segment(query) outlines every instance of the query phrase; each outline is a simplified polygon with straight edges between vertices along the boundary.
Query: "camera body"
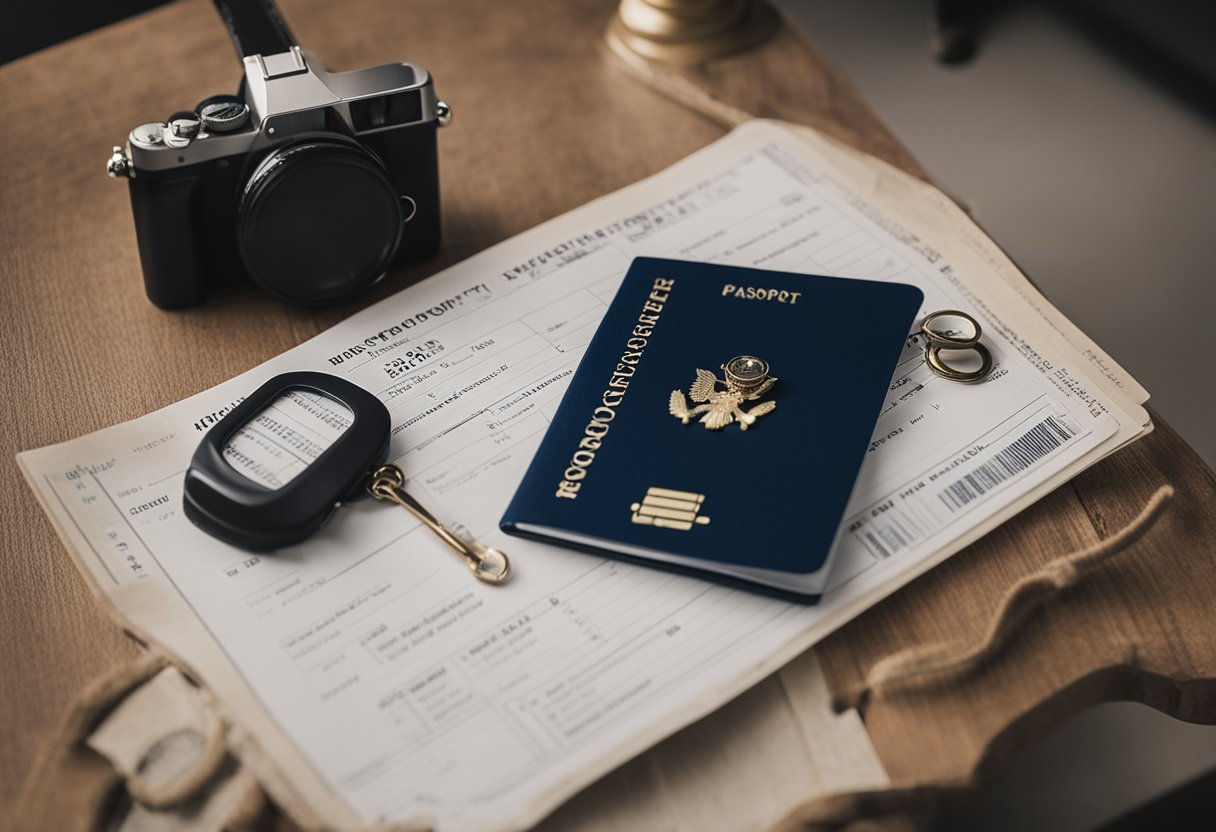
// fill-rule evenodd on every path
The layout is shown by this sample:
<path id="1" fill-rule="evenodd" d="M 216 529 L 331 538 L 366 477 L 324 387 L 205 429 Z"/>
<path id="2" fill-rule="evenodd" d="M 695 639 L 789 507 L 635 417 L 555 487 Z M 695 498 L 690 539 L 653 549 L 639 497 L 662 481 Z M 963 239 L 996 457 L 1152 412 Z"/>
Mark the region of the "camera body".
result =
<path id="1" fill-rule="evenodd" d="M 441 240 L 436 130 L 450 119 L 450 110 L 436 96 L 431 76 L 422 66 L 405 62 L 331 74 L 292 43 L 282 53 L 245 55 L 241 96 L 218 96 L 160 123 L 143 124 L 131 132 L 126 148 L 116 148 L 108 166 L 111 176 L 127 176 L 148 299 L 165 309 L 195 306 L 211 294 L 255 283 L 289 301 L 307 304 L 340 303 L 377 282 L 393 264 L 434 254 Z"/>

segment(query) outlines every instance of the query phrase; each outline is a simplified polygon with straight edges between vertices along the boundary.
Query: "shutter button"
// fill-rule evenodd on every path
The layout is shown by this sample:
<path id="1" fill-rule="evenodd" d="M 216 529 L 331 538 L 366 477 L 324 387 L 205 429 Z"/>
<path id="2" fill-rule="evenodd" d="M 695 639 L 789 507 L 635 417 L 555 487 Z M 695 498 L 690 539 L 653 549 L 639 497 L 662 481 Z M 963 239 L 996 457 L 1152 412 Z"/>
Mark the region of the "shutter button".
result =
<path id="1" fill-rule="evenodd" d="M 137 126 L 129 133 L 129 141 L 134 145 L 144 149 L 152 149 L 162 144 L 164 135 L 167 129 L 163 123 L 148 123 Z"/>
<path id="2" fill-rule="evenodd" d="M 176 148 L 183 148 L 189 145 L 193 139 L 197 137 L 200 131 L 201 125 L 200 119 L 196 114 L 187 112 L 180 112 L 174 114 L 168 121 L 162 140 L 166 146 Z"/>

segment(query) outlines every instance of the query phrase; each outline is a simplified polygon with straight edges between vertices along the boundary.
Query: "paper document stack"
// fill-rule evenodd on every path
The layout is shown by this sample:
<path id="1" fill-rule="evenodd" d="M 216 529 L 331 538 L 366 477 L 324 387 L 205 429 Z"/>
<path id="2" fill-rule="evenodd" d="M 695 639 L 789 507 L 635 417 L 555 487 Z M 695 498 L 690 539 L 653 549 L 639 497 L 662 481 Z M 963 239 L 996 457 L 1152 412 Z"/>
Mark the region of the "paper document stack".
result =
<path id="1" fill-rule="evenodd" d="M 584 785 L 737 695 L 862 610 L 940 562 L 1091 464 L 1150 429 L 1143 388 L 1042 297 L 965 214 L 930 186 L 805 128 L 754 121 L 653 177 L 495 246 L 363 311 L 315 338 L 219 386 L 136 420 L 18 457 L 22 468 L 79 568 L 122 625 L 172 654 L 209 685 L 244 738 L 240 748 L 282 803 L 305 806 L 335 828 L 375 819 L 431 818 L 441 830 L 522 828 L 537 821 Z M 915 346 L 902 358 L 848 508 L 829 585 L 819 606 L 807 607 L 502 535 L 496 526 L 629 262 L 639 255 L 909 283 L 925 292 L 924 311 L 959 308 L 980 320 L 997 368 L 981 385 L 953 384 L 931 375 Z M 390 456 L 410 477 L 406 487 L 446 523 L 510 554 L 518 576 L 502 588 L 479 584 L 408 514 L 366 501 L 344 508 L 307 543 L 258 558 L 208 538 L 181 511 L 183 473 L 204 431 L 266 378 L 291 370 L 324 370 L 379 394 L 394 418 Z M 816 471 L 801 473 L 811 496 Z"/>

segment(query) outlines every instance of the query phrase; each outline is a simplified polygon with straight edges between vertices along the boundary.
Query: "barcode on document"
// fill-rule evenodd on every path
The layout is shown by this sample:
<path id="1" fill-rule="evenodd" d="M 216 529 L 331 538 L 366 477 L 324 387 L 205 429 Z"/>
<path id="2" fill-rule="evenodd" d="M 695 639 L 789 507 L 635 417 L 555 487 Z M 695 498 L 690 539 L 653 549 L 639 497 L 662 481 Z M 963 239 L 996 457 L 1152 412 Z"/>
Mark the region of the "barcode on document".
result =
<path id="1" fill-rule="evenodd" d="M 1053 417 L 1048 417 L 997 453 L 992 458 L 944 489 L 939 496 L 952 513 L 959 510 L 997 486 L 1031 466 L 1035 462 L 1060 447 L 1077 433 L 1072 428 Z"/>

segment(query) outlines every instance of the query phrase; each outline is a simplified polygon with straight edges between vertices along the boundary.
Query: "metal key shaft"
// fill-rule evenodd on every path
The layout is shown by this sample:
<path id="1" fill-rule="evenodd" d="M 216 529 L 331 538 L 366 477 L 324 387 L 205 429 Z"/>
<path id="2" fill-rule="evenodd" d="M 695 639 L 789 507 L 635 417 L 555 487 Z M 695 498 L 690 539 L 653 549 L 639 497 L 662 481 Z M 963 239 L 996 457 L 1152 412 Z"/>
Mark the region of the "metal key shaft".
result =
<path id="1" fill-rule="evenodd" d="M 510 562 L 506 555 L 500 551 L 471 540 L 467 540 L 457 535 L 441 523 L 415 499 L 403 490 L 405 479 L 403 471 L 392 463 L 380 466 L 369 476 L 366 490 L 375 499 L 394 503 L 408 510 L 454 551 L 464 559 L 469 568 L 478 579 L 486 583 L 497 584 L 506 581 L 510 574 Z"/>

